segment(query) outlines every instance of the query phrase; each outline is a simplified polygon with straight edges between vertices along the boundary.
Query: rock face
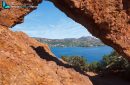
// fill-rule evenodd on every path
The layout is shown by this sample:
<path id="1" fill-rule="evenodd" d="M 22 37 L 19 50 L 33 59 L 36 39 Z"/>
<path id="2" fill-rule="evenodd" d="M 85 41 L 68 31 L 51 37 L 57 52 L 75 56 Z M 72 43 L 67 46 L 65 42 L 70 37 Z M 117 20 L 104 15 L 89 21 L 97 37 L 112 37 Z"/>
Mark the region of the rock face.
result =
<path id="1" fill-rule="evenodd" d="M 53 3 L 60 9 L 64 12 L 71 18 L 77 22 L 81 24 L 87 28 L 92 34 L 98 38 L 99 38 L 106 44 L 112 47 L 116 50 L 122 55 L 130 60 L 130 0 L 52 0 Z"/>
<path id="2" fill-rule="evenodd" d="M 3 9 L 1 5 L 0 8 L 0 25 L 6 26 L 7 27 L 11 27 L 19 23 L 22 23 L 25 15 L 26 15 L 38 7 L 36 6 L 42 1 L 40 0 L 5 0 L 8 5 L 11 5 L 11 8 L 9 9 Z M 31 8 L 29 7 L 25 7 L 27 6 L 35 6 Z M 0 0 L 0 6 L 2 2 L 2 1 L 3 0 Z M 23 8 L 20 7 L 24 6 L 23 7 Z"/>
<path id="3" fill-rule="evenodd" d="M 69 66 L 56 58 L 50 51 L 47 45 L 43 44 L 40 43 L 35 40 L 30 38 L 25 34 L 21 32 L 13 32 L 4 26 L 0 26 L 0 85 L 92 85 L 92 84 L 88 77 L 83 75 L 71 68 L 69 68 Z"/>

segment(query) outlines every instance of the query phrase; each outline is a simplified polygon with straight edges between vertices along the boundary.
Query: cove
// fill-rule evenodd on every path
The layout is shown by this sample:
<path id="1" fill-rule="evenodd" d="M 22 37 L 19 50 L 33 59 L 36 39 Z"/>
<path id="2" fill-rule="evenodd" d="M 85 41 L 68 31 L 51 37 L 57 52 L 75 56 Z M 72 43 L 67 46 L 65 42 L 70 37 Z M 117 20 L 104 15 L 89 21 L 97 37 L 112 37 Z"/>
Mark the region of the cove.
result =
<path id="1" fill-rule="evenodd" d="M 104 57 L 102 56 L 110 54 L 113 50 L 111 47 L 107 46 L 100 46 L 96 47 L 63 47 L 65 48 L 61 47 L 55 47 L 51 48 L 51 50 L 55 55 L 56 56 L 59 58 L 61 58 L 61 56 L 82 56 L 86 58 L 89 63 L 97 61 L 99 61 Z"/>

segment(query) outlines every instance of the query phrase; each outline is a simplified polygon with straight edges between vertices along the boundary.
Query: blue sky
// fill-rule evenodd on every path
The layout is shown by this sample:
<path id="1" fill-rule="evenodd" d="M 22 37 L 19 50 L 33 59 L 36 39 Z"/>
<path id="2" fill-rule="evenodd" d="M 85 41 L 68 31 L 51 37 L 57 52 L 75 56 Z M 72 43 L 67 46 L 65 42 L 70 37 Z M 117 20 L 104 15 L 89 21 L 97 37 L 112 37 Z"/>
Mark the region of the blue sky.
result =
<path id="1" fill-rule="evenodd" d="M 13 28 L 14 31 L 22 31 L 28 34 L 29 36 L 34 37 L 38 37 L 54 39 L 72 38 L 78 38 L 84 36 L 91 36 L 89 32 L 82 26 L 66 16 L 66 15 L 54 6 L 51 2 L 45 1 L 43 2 L 39 5 L 37 10 L 34 11 L 25 17 L 24 22 L 24 23 L 17 25 L 14 27 Z"/>

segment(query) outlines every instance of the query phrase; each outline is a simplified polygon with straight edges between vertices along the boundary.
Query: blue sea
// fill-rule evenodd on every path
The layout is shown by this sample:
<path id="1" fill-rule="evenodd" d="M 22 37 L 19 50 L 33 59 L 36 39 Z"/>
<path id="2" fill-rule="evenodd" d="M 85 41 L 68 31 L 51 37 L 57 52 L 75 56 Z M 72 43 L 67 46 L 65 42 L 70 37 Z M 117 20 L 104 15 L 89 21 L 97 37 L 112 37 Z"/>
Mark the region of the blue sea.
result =
<path id="1" fill-rule="evenodd" d="M 59 58 L 61 58 L 61 56 L 82 56 L 86 58 L 89 63 L 96 61 L 100 61 L 104 55 L 106 55 L 110 54 L 113 50 L 111 47 L 107 46 L 100 46 L 96 47 L 55 47 L 51 48 L 51 51 Z"/>

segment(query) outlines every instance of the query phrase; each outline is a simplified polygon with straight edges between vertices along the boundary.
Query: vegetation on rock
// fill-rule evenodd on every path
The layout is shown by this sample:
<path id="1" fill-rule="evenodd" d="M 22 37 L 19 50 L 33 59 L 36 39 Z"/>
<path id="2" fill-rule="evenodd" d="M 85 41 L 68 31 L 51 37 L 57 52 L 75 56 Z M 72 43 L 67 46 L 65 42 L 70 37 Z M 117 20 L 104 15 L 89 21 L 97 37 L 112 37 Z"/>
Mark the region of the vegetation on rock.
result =
<path id="1" fill-rule="evenodd" d="M 102 60 L 99 62 L 88 63 L 84 57 L 74 56 L 62 56 L 62 59 L 67 62 L 71 65 L 75 67 L 80 68 L 82 70 L 87 72 L 88 71 L 96 72 L 102 74 L 102 75 L 109 74 L 115 74 L 127 79 L 130 79 L 129 74 L 130 76 L 130 62 L 121 56 L 115 51 L 113 52 L 112 53 L 108 55 L 104 55 Z"/>
<path id="2" fill-rule="evenodd" d="M 68 62 L 69 65 L 73 66 L 78 69 L 81 69 L 82 71 L 86 71 L 88 68 L 87 60 L 83 57 L 77 56 L 69 56 L 71 57 L 65 56 L 60 57 L 65 61 Z"/>

